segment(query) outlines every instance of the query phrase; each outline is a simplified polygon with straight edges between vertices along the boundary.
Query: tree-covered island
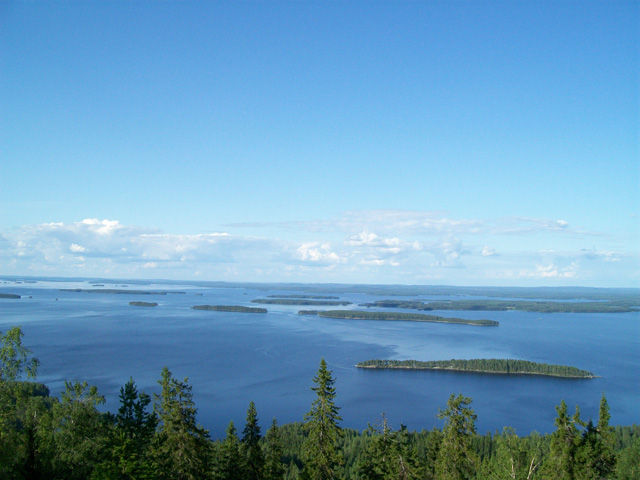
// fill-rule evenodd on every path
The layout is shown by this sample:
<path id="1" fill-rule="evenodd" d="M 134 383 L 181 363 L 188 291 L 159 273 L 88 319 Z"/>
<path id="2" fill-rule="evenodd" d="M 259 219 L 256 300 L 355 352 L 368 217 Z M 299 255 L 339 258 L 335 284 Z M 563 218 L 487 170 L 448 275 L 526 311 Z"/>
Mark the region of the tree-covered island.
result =
<path id="1" fill-rule="evenodd" d="M 121 294 L 144 295 L 157 295 L 180 294 L 186 294 L 186 291 L 162 291 L 140 290 L 132 290 L 110 289 L 58 289 L 62 292 L 85 293 L 114 294 Z"/>
<path id="2" fill-rule="evenodd" d="M 132 301 L 128 303 L 130 306 L 149 307 L 157 307 L 159 303 L 153 302 L 152 302 Z"/>
<path id="3" fill-rule="evenodd" d="M 224 312 L 253 313 L 268 313 L 267 309 L 233 305 L 198 305 L 192 307 L 192 309 L 199 310 L 204 310 Z"/>
<path id="4" fill-rule="evenodd" d="M 299 299 L 325 300 L 339 300 L 339 296 L 317 295 L 305 295 L 294 294 L 290 295 L 268 295 L 267 298 L 278 298 Z"/>
<path id="5" fill-rule="evenodd" d="M 348 301 L 326 300 L 300 299 L 296 298 L 268 298 L 264 299 L 257 299 L 251 300 L 252 303 L 265 304 L 285 305 L 304 306 L 345 306 L 350 305 L 353 303 Z"/>
<path id="6" fill-rule="evenodd" d="M 20 299 L 21 297 L 21 296 L 16 294 L 12 294 L 0 293 L 0 298 L 9 299 Z"/>
<path id="7" fill-rule="evenodd" d="M 571 366 L 557 365 L 520 360 L 508 359 L 473 359 L 469 360 L 453 359 L 451 360 L 423 361 L 411 360 L 368 360 L 357 364 L 357 368 L 384 369 L 443 370 L 476 373 L 508 374 L 525 375 L 539 375 L 569 378 L 597 378 L 594 373 Z"/>
<path id="8" fill-rule="evenodd" d="M 353 310 L 328 310 L 326 311 L 319 311 L 317 315 L 322 317 L 342 319 L 367 320 L 405 321 L 445 323 L 460 324 L 480 326 L 500 326 L 498 321 L 483 319 L 471 319 L 451 318 L 415 313 L 389 312 L 377 312 Z"/>
<path id="9" fill-rule="evenodd" d="M 404 300 L 381 300 L 371 303 L 367 303 L 360 306 L 384 308 L 400 308 L 426 311 L 437 310 L 482 311 L 503 311 L 514 310 L 544 313 L 624 313 L 636 310 L 629 304 L 616 302 L 602 301 L 571 302 L 553 301 L 507 300 L 484 300 L 480 299 L 472 300 L 466 300 L 436 301 Z"/>

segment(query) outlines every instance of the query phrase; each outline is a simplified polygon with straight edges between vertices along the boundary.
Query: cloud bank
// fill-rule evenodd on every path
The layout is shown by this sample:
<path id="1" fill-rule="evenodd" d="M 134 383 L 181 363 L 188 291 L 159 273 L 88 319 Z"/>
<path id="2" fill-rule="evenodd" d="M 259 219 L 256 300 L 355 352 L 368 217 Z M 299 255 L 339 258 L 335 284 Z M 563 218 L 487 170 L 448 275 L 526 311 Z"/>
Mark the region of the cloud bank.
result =
<path id="1" fill-rule="evenodd" d="M 87 219 L 71 223 L 50 223 L 24 226 L 0 233 L 0 273 L 15 275 L 92 276 L 126 278 L 159 278 L 246 281 L 375 283 L 443 283 L 465 285 L 555 285 L 634 286 L 638 281 L 638 252 L 612 248 L 606 235 L 573 228 L 568 221 L 520 217 L 491 219 L 452 219 L 442 213 L 390 210 L 348 211 L 336 219 L 272 223 L 249 223 L 226 225 L 225 231 L 197 234 L 170 234 L 155 228 L 125 225 L 116 220 Z M 252 235 L 238 233 L 248 228 L 259 233 Z M 593 246 L 594 239 L 601 239 L 602 246 Z"/>

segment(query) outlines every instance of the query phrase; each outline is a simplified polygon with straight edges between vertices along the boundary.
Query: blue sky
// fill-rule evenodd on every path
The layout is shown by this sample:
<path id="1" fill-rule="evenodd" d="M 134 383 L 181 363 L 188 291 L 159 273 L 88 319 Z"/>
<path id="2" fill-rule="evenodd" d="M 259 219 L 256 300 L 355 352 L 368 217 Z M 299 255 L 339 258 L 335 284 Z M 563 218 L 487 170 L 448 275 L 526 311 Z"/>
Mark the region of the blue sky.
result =
<path id="1" fill-rule="evenodd" d="M 257 281 L 484 285 L 539 285 L 640 286 L 639 1 L 456 1 L 425 2 L 296 1 L 181 2 L 4 1 L 0 11 L 0 274 Z"/>

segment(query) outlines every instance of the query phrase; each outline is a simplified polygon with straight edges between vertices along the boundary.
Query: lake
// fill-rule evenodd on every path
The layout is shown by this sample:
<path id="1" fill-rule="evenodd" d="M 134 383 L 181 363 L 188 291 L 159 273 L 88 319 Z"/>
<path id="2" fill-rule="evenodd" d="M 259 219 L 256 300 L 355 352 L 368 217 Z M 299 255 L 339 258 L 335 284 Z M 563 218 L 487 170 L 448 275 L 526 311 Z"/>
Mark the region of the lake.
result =
<path id="1" fill-rule="evenodd" d="M 107 399 L 106 409 L 116 411 L 120 387 L 132 376 L 139 388 L 149 394 L 160 391 L 157 382 L 164 365 L 179 379 L 189 377 L 201 424 L 209 429 L 213 438 L 221 438 L 230 419 L 242 430 L 249 402 L 254 400 L 264 432 L 274 416 L 280 424 L 302 420 L 315 396 L 310 389 L 322 357 L 333 372 L 343 426 L 362 430 L 380 419 L 383 411 L 395 428 L 404 423 L 411 431 L 443 426 L 436 416 L 452 393 L 472 397 L 480 434 L 512 425 L 521 436 L 536 431 L 543 433 L 554 431 L 555 407 L 564 398 L 572 412 L 578 403 L 584 419 L 597 419 L 599 401 L 604 392 L 611 408 L 612 424 L 640 424 L 640 312 L 613 314 L 445 311 L 428 313 L 447 317 L 484 318 L 500 321 L 499 328 L 433 323 L 343 320 L 297 315 L 299 309 L 324 308 L 251 304 L 251 300 L 272 295 L 304 292 L 234 288 L 207 288 L 190 285 L 127 285 L 104 284 L 104 288 L 159 290 L 178 290 L 186 293 L 162 295 L 104 294 L 59 291 L 66 288 L 93 288 L 84 281 L 20 283 L 1 281 L 0 292 L 23 295 L 20 300 L 0 299 L 0 331 L 21 324 L 25 343 L 41 361 L 38 380 L 49 385 L 52 395 L 59 395 L 68 379 L 93 383 Z M 513 358 L 545 363 L 569 365 L 594 372 L 600 378 L 579 380 L 534 376 L 497 375 L 431 371 L 379 371 L 354 368 L 357 362 L 377 358 L 426 360 L 486 358 Z M 192 310 L 191 306 L 205 304 L 266 306 L 268 314 L 232 313 Z M 335 295 L 355 305 L 390 298 L 385 296 L 352 293 Z M 158 302 L 155 308 L 129 306 L 130 301 Z M 450 297 L 392 297 L 396 299 L 446 299 Z"/>

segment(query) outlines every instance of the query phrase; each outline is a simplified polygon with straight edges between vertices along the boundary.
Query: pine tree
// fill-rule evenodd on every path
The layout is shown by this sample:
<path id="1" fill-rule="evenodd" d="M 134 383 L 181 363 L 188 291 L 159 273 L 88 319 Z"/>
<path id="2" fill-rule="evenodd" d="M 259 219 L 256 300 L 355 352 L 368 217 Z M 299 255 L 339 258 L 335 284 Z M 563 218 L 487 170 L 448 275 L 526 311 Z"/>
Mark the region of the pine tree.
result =
<path id="1" fill-rule="evenodd" d="M 243 436 L 241 442 L 241 449 L 244 455 L 246 468 L 245 476 L 246 480 L 261 480 L 263 476 L 264 460 L 264 456 L 260 445 L 261 429 L 258 423 L 257 413 L 254 402 L 251 400 L 247 413 L 246 423 L 243 432 Z"/>
<path id="2" fill-rule="evenodd" d="M 266 434 L 265 438 L 264 453 L 265 464 L 264 467 L 264 480 L 282 480 L 285 472 L 285 468 L 282 462 L 283 452 L 283 447 L 279 429 L 276 419 L 274 418 L 269 429 Z"/>
<path id="3" fill-rule="evenodd" d="M 218 462 L 215 478 L 218 480 L 244 480 L 244 473 L 246 469 L 243 457 L 240 451 L 240 441 L 237 435 L 237 430 L 231 420 L 226 431 L 226 437 L 219 449 Z"/>
<path id="4" fill-rule="evenodd" d="M 364 480 L 406 480 L 423 478 L 416 452 L 410 447 L 407 429 L 403 424 L 399 431 L 393 431 L 389 425 L 384 413 L 380 428 L 369 427 L 369 433 L 372 438 L 362 456 L 357 468 L 358 477 Z"/>
<path id="5" fill-rule="evenodd" d="M 149 456 L 151 446 L 157 423 L 156 413 L 146 411 L 152 399 L 144 393 L 139 393 L 132 378 L 127 382 L 120 390 L 120 406 L 117 413 L 113 418 L 113 424 L 111 430 L 111 454 L 109 459 L 98 467 L 93 477 L 128 480 L 149 479 L 154 478 L 152 467 Z"/>
<path id="6" fill-rule="evenodd" d="M 560 405 L 556 407 L 558 415 L 555 421 L 556 429 L 552 435 L 550 447 L 550 459 L 546 462 L 544 470 L 546 475 L 558 480 L 577 480 L 575 473 L 577 461 L 576 460 L 576 455 L 580 441 L 580 432 L 578 427 L 582 426 L 578 407 L 576 405 L 576 412 L 573 417 L 569 416 L 566 403 L 562 400 Z"/>
<path id="7" fill-rule="evenodd" d="M 158 417 L 159 423 L 159 429 L 154 450 L 155 463 L 158 473 L 158 478 L 177 480 L 194 480 L 204 478 L 208 475 L 210 454 L 211 448 L 208 431 L 201 427 L 196 420 L 197 409 L 192 399 L 191 386 L 187 384 L 188 378 L 180 381 L 174 378 L 166 366 L 159 381 L 162 388 L 160 395 L 154 395 L 155 399 L 154 410 Z"/>
<path id="8" fill-rule="evenodd" d="M 438 413 L 438 418 L 445 420 L 442 439 L 435 467 L 436 477 L 440 480 L 463 480 L 473 478 L 478 461 L 477 456 L 471 447 L 471 439 L 476 432 L 475 427 L 476 416 L 472 409 L 468 408 L 472 400 L 461 395 L 456 396 L 452 394 L 447 403 L 447 409 Z"/>
<path id="9" fill-rule="evenodd" d="M 312 381 L 317 385 L 311 389 L 316 393 L 317 397 L 312 404 L 311 410 L 305 416 L 305 428 L 308 434 L 304 445 L 305 471 L 312 480 L 331 480 L 336 478 L 335 468 L 342 463 L 342 457 L 337 444 L 342 432 L 339 423 L 342 419 L 338 413 L 340 408 L 335 405 L 334 400 L 336 396 L 336 392 L 333 379 L 324 358 L 320 361 L 320 367 L 317 375 Z"/>

